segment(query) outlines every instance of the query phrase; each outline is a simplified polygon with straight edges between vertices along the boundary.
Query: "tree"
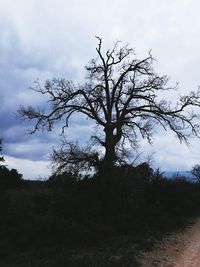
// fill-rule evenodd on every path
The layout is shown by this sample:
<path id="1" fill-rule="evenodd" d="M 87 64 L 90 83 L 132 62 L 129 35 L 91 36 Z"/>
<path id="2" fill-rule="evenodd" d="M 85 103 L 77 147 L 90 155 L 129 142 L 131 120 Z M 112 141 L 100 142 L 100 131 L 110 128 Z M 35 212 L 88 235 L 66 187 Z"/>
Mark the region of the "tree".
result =
<path id="1" fill-rule="evenodd" d="M 200 89 L 196 92 L 191 92 L 185 96 L 181 96 L 175 105 L 170 102 L 163 99 L 159 99 L 158 94 L 178 89 L 177 86 L 173 87 L 167 87 L 168 78 L 157 74 L 153 68 L 153 64 L 154 60 L 150 52 L 146 58 L 142 59 L 137 59 L 133 49 L 126 45 L 122 47 L 120 42 L 116 42 L 111 50 L 103 52 L 102 39 L 97 36 L 98 44 L 96 48 L 97 58 L 90 61 L 86 68 L 87 75 L 85 83 L 76 85 L 71 81 L 64 79 L 54 78 L 51 80 L 47 80 L 43 87 L 37 80 L 33 90 L 49 97 L 50 108 L 46 111 L 38 107 L 20 107 L 19 112 L 21 118 L 31 120 L 35 120 L 35 126 L 31 133 L 44 129 L 51 131 L 54 124 L 60 121 L 63 121 L 62 133 L 68 127 L 70 119 L 74 114 L 82 114 L 87 118 L 97 124 L 99 130 L 91 137 L 95 144 L 104 148 L 104 154 L 102 159 L 94 152 L 88 157 L 78 149 L 78 153 L 80 157 L 76 157 L 77 145 L 73 151 L 71 144 L 66 151 L 68 153 L 63 155 L 64 148 L 57 152 L 56 160 L 61 163 L 68 162 L 75 163 L 90 159 L 94 154 L 96 163 L 101 162 L 101 166 L 109 168 L 122 158 L 125 146 L 128 143 L 134 147 L 139 137 L 146 138 L 151 142 L 153 131 L 156 125 L 160 125 L 165 130 L 170 130 L 174 132 L 180 141 L 188 142 L 188 139 L 191 134 L 198 136 L 199 128 L 195 121 L 197 114 L 189 108 L 200 105 Z"/>
<path id="2" fill-rule="evenodd" d="M 11 169 L 11 170 L 6 167 L 1 165 L 0 168 L 0 190 L 3 189 L 10 188 L 14 188 L 22 184 L 22 174 L 18 173 L 19 172 L 15 169 Z"/>
<path id="3" fill-rule="evenodd" d="M 197 182 L 200 183 L 200 165 L 199 164 L 195 164 L 197 165 L 194 165 L 191 172 L 196 179 Z"/>
<path id="4" fill-rule="evenodd" d="M 22 174 L 19 174 L 17 170 L 15 169 L 13 169 L 9 170 L 6 166 L 1 164 L 0 167 L 0 189 L 5 188 L 9 186 L 9 187 L 13 187 L 17 185 L 21 182 Z M 2 141 L 3 139 L 1 137 L 0 142 L 0 153 L 2 150 Z M 1 162 L 5 161 L 3 156 L 0 156 L 0 162 Z"/>
<path id="5" fill-rule="evenodd" d="M 0 153 L 2 150 L 2 137 L 0 140 Z M 4 161 L 4 159 L 1 155 L 0 158 L 0 162 Z"/>

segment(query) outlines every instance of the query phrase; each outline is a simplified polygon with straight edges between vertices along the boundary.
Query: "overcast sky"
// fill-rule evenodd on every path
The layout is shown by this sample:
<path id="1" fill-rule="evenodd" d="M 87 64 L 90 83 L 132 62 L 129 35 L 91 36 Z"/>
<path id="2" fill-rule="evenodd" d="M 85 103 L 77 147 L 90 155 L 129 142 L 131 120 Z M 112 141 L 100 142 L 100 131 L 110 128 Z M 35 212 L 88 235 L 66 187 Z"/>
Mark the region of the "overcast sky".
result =
<path id="1" fill-rule="evenodd" d="M 148 51 L 152 48 L 152 54 L 158 61 L 156 68 L 161 74 L 167 74 L 170 78 L 170 85 L 179 82 L 180 93 L 185 94 L 192 90 L 196 90 L 200 82 L 200 54 L 199 50 L 200 44 L 200 4 L 198 0 L 167 0 L 163 1 L 157 0 L 103 0 L 99 1 L 93 0 L 27 0 L 0 0 L 0 7 L 0 130 L 0 134 L 4 139 L 4 155 L 8 166 L 19 170 L 27 178 L 47 177 L 49 173 L 47 166 L 49 166 L 49 155 L 53 146 L 59 143 L 58 128 L 52 134 L 40 133 L 30 136 L 25 136 L 26 130 L 32 126 L 27 123 L 23 123 L 16 119 L 15 114 L 20 105 L 42 105 L 41 96 L 34 93 L 27 88 L 33 85 L 34 80 L 38 79 L 42 82 L 49 78 L 56 77 L 63 77 L 77 81 L 82 81 L 84 76 L 84 67 L 92 57 L 96 57 L 95 50 L 97 42 L 95 35 L 102 36 L 105 48 L 111 47 L 114 40 L 121 40 L 130 44 L 141 58 L 147 55 Z M 145 155 L 154 153 L 153 164 L 161 169 L 174 171 L 191 169 L 193 165 L 200 162 L 200 140 L 192 139 L 190 148 L 180 144 L 173 134 L 158 131 L 154 136 L 154 144 L 150 146 L 143 142 L 141 148 Z M 77 117 L 72 123 L 73 127 L 68 134 L 82 141 L 86 140 L 91 128 L 83 119 Z"/>

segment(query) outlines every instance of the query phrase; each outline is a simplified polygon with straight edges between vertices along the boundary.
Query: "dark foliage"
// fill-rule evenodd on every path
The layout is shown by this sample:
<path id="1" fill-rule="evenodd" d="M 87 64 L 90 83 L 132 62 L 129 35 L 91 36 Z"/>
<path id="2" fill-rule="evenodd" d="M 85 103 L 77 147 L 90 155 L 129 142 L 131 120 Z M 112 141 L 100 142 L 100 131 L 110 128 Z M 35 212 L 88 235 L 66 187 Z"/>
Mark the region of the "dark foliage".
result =
<path id="1" fill-rule="evenodd" d="M 0 138 L 0 153 L 2 150 L 2 138 Z M 1 155 L 0 157 L 0 162 L 3 161 L 4 161 L 4 159 Z"/>
<path id="2" fill-rule="evenodd" d="M 22 174 L 19 174 L 17 170 L 15 169 L 13 169 L 9 170 L 6 166 L 0 165 L 0 190 L 3 189 L 14 188 L 21 185 L 22 181 Z"/>
<path id="3" fill-rule="evenodd" d="M 48 182 L 49 185 L 56 186 L 66 186 L 64 187 L 68 186 L 72 186 L 71 185 L 76 183 L 79 179 L 79 178 L 72 173 L 70 172 L 64 172 L 61 174 L 55 174 L 49 177 Z"/>
<path id="4" fill-rule="evenodd" d="M 75 179 L 72 174 L 68 173 L 52 176 L 47 182 L 35 181 L 25 181 L 17 188 L 7 187 L 0 196 L 0 208 L 1 212 L 0 223 L 0 266 L 9 266 L 25 266 L 32 261 L 32 266 L 47 266 L 51 267 L 58 266 L 123 266 L 127 267 L 137 266 L 133 256 L 139 251 L 150 249 L 156 240 L 162 239 L 165 235 L 182 227 L 188 220 L 200 214 L 200 189 L 199 184 L 189 182 L 181 177 L 173 180 L 169 180 L 163 177 L 159 170 L 154 172 L 146 162 L 136 167 L 129 166 L 117 167 L 113 170 L 112 177 L 103 178 L 98 175 L 80 180 Z"/>
<path id="5" fill-rule="evenodd" d="M 15 188 L 20 185 L 21 185 L 22 181 L 22 174 L 19 174 L 17 170 L 15 169 L 13 169 L 9 170 L 6 166 L 1 164 L 0 167 L 0 190 L 4 189 Z M 2 150 L 2 137 L 0 140 L 0 153 Z M 0 156 L 0 162 L 5 160 L 4 159 L 4 158 Z"/>

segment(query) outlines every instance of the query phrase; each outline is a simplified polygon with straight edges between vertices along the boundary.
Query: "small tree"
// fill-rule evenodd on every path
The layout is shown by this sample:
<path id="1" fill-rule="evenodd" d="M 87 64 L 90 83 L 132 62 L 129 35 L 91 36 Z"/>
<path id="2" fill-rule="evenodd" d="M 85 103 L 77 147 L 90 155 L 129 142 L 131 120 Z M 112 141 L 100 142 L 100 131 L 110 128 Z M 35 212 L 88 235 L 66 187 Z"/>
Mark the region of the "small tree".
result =
<path id="1" fill-rule="evenodd" d="M 200 165 L 199 164 L 195 164 L 197 165 L 194 165 L 191 172 L 195 178 L 198 183 L 200 183 Z"/>
<path id="2" fill-rule="evenodd" d="M 15 188 L 17 186 L 21 185 L 22 181 L 22 174 L 18 173 L 19 172 L 15 169 L 13 169 L 9 170 L 6 166 L 0 166 L 0 189 L 11 188 Z"/>
<path id="3" fill-rule="evenodd" d="M 0 140 L 0 153 L 2 150 L 2 137 Z M 0 162 L 4 161 L 4 159 L 1 155 L 0 158 Z"/>
<path id="4" fill-rule="evenodd" d="M 21 118 L 35 121 L 35 126 L 32 133 L 42 129 L 51 131 L 54 124 L 63 120 L 63 132 L 68 125 L 71 117 L 75 114 L 83 114 L 86 118 L 91 120 L 97 125 L 99 130 L 91 138 L 94 144 L 104 148 L 104 153 L 102 158 L 95 153 L 92 162 L 95 161 L 98 166 L 103 166 L 108 169 L 112 167 L 117 161 L 121 160 L 125 150 L 125 144 L 129 143 L 134 149 L 139 137 L 147 138 L 150 143 L 155 125 L 159 125 L 166 130 L 170 130 L 174 132 L 180 141 L 188 142 L 188 139 L 191 134 L 198 136 L 199 128 L 194 122 L 197 115 L 190 108 L 200 105 L 200 91 L 195 92 L 191 92 L 187 95 L 181 96 L 174 106 L 171 102 L 163 99 L 159 99 L 158 95 L 161 92 L 166 93 L 177 88 L 167 86 L 168 78 L 157 74 L 153 68 L 154 60 L 150 52 L 147 57 L 140 60 L 135 55 L 134 50 L 127 45 L 120 47 L 120 42 L 116 42 L 111 50 L 103 51 L 101 38 L 97 37 L 98 43 L 96 49 L 97 55 L 97 59 L 92 59 L 86 67 L 87 77 L 85 83 L 76 85 L 71 81 L 64 79 L 57 79 L 47 80 L 43 87 L 37 82 L 33 90 L 48 97 L 50 105 L 46 112 L 43 108 L 25 107 L 20 107 L 19 112 Z M 75 164 L 83 160 L 91 162 L 91 155 L 81 154 L 76 145 L 72 151 L 72 146 L 68 144 L 67 150 L 62 149 L 55 152 L 54 158 L 60 167 L 65 163 Z"/>

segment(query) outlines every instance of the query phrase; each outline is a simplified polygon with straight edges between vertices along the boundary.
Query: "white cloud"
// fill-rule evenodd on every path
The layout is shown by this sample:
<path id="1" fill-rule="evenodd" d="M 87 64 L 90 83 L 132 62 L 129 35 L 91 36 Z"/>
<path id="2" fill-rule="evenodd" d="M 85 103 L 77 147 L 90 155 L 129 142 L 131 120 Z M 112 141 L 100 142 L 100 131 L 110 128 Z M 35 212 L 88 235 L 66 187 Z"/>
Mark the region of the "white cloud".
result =
<path id="1" fill-rule="evenodd" d="M 46 161 L 34 161 L 6 156 L 5 159 L 5 163 L 8 168 L 10 168 L 17 169 L 19 173 L 23 174 L 23 179 L 30 179 L 34 180 L 40 178 L 48 178 L 51 173 L 51 171 L 49 167 L 50 162 Z"/>
<path id="2" fill-rule="evenodd" d="M 192 166 L 200 163 L 199 158 L 200 155 L 199 150 L 199 138 L 194 138 L 190 140 L 190 144 L 189 146 L 184 143 L 180 143 L 177 137 L 171 132 L 166 132 L 164 130 L 157 132 L 154 136 L 153 144 L 149 145 L 146 141 L 141 141 L 141 150 L 147 154 L 152 155 L 152 161 L 155 168 L 161 168 L 161 170 L 166 171 L 170 170 L 171 171 L 184 171 L 191 170 Z"/>

